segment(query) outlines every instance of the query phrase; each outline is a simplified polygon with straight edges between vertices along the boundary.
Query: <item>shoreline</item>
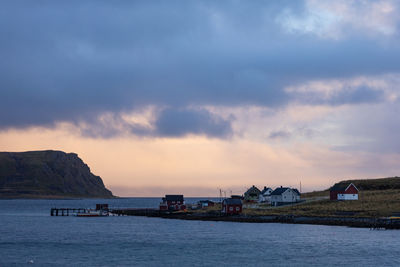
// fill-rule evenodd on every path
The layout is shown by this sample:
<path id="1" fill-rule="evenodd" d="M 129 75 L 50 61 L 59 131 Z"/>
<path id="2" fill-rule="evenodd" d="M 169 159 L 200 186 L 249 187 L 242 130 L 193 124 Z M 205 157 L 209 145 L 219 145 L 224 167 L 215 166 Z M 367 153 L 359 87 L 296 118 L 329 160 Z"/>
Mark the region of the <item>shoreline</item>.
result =
<path id="1" fill-rule="evenodd" d="M 400 220 L 398 219 L 381 218 L 361 217 L 339 217 L 317 216 L 305 216 L 283 215 L 267 215 L 263 216 L 259 215 L 237 215 L 227 216 L 216 213 L 184 213 L 180 212 L 176 213 L 167 213 L 156 210 L 148 209 L 131 209 L 129 210 L 113 210 L 112 213 L 119 215 L 135 216 L 156 217 L 166 219 L 193 220 L 202 221 L 218 221 L 244 223 L 275 223 L 298 224 L 323 225 L 334 226 L 343 226 L 360 228 L 381 229 L 400 229 Z"/>

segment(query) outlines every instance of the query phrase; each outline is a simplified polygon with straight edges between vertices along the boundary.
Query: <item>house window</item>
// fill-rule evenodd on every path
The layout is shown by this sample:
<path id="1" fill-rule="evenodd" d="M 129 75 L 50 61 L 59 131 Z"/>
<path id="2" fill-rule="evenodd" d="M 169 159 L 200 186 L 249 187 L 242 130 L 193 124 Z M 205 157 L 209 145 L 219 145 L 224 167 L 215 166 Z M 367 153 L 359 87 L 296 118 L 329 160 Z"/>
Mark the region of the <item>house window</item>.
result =
<path id="1" fill-rule="evenodd" d="M 229 210 L 232 211 L 233 211 L 233 207 L 229 207 Z"/>
<path id="2" fill-rule="evenodd" d="M 236 211 L 240 211 L 240 208 L 238 207 L 236 207 Z"/>

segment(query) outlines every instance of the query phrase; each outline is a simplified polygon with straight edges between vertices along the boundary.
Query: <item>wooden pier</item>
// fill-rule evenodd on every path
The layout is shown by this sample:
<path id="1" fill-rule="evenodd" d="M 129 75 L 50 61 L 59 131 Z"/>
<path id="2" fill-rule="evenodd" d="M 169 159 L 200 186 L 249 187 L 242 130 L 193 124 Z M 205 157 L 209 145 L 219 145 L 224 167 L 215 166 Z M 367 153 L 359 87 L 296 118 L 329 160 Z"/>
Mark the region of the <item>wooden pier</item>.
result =
<path id="1" fill-rule="evenodd" d="M 76 216 L 79 214 L 89 213 L 95 211 L 106 211 L 108 215 L 115 216 L 146 216 L 150 217 L 155 216 L 159 216 L 161 212 L 157 209 L 143 208 L 108 208 L 108 205 L 106 208 L 98 207 L 94 210 L 95 209 L 81 208 L 51 208 L 50 213 L 51 216 Z"/>

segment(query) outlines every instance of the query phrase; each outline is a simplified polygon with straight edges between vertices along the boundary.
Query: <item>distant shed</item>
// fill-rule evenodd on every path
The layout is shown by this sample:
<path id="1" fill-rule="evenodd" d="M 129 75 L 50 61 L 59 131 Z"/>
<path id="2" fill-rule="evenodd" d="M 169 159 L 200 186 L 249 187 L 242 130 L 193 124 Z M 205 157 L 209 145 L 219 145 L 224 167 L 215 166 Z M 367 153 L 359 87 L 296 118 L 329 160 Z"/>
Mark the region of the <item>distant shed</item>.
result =
<path id="1" fill-rule="evenodd" d="M 167 210 L 172 211 L 185 210 L 186 208 L 184 197 L 183 195 L 166 195 L 163 199 L 162 197 L 162 202 L 160 203 L 159 208 L 161 210 Z"/>
<path id="2" fill-rule="evenodd" d="M 238 214 L 240 214 L 242 211 L 242 201 L 241 199 L 233 198 L 227 198 L 222 201 L 222 212 L 229 215 Z"/>
<path id="3" fill-rule="evenodd" d="M 358 188 L 352 183 L 348 184 L 338 183 L 336 184 L 330 188 L 330 200 L 358 200 L 358 196 L 359 192 Z"/>

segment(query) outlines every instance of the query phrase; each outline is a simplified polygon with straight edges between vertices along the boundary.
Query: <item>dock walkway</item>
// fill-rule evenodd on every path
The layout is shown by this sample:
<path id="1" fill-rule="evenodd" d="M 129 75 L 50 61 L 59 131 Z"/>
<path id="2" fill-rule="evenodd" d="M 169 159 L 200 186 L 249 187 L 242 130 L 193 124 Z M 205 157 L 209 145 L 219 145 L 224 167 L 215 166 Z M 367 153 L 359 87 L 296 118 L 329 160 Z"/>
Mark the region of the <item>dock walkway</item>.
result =
<path id="1" fill-rule="evenodd" d="M 50 213 L 51 216 L 74 216 L 78 214 L 79 213 L 84 213 L 88 211 L 88 209 L 86 208 L 51 208 Z"/>
<path id="2" fill-rule="evenodd" d="M 160 215 L 160 211 L 158 209 L 144 208 L 108 208 L 102 210 L 107 211 L 107 213 L 111 215 L 122 216 L 144 216 L 155 217 Z M 77 214 L 88 213 L 94 209 L 84 208 L 51 208 L 50 213 L 51 216 L 76 216 Z"/>

